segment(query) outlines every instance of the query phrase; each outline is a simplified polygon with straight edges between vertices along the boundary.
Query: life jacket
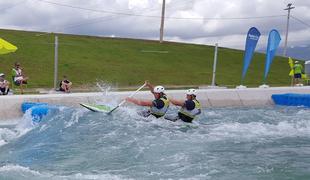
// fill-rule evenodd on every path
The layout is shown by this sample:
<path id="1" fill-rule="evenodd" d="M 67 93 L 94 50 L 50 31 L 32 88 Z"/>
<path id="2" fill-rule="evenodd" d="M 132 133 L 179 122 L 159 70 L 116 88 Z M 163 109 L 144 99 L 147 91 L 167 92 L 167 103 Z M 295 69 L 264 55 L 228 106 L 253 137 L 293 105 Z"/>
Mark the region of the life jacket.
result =
<path id="1" fill-rule="evenodd" d="M 164 106 L 160 109 L 159 109 L 153 105 L 150 109 L 151 114 L 158 118 L 164 116 L 168 109 L 169 105 L 169 101 L 167 97 L 165 96 L 167 95 L 162 96 L 164 97 L 158 98 L 164 102 Z"/>
<path id="2" fill-rule="evenodd" d="M 187 116 L 193 119 L 194 119 L 196 115 L 200 114 L 201 110 L 199 101 L 195 99 L 193 100 L 192 100 L 195 104 L 195 108 L 193 110 L 189 110 L 185 108 L 187 107 L 182 107 L 179 112 L 182 114 Z"/>

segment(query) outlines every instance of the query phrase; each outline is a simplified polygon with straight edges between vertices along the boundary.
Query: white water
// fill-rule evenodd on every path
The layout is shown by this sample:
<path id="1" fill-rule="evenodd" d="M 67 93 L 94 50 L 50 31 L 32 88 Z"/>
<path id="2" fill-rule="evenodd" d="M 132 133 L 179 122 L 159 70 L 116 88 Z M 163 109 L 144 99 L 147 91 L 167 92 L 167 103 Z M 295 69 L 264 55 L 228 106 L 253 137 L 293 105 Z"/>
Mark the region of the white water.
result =
<path id="1" fill-rule="evenodd" d="M 63 107 L 45 117 L 40 124 L 33 124 L 28 113 L 16 124 L 0 124 L 0 179 L 239 179 L 310 179 L 310 110 L 305 108 L 287 107 L 205 109 L 202 115 L 198 117 L 194 124 L 189 126 L 185 123 L 179 122 L 173 122 L 152 118 L 142 118 L 135 112 L 142 109 L 131 106 L 119 108 L 112 116 L 90 112 L 82 108 L 76 109 Z M 169 113 L 177 112 L 177 108 L 173 107 Z"/>

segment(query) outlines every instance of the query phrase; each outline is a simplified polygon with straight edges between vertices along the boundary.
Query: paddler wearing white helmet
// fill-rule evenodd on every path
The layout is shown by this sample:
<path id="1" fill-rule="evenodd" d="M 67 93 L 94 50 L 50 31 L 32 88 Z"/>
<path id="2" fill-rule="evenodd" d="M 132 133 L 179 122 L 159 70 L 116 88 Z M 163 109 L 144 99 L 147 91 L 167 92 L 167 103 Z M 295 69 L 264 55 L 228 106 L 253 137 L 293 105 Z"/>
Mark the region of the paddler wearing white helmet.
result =
<path id="1" fill-rule="evenodd" d="M 196 98 L 197 94 L 197 90 L 195 89 L 188 89 L 186 92 L 186 99 L 185 101 L 179 100 L 177 100 L 170 98 L 170 102 L 175 105 L 181 107 L 177 115 L 171 116 L 165 116 L 165 119 L 173 121 L 180 119 L 185 122 L 191 123 L 194 118 L 201 113 L 200 103 L 199 102 Z"/>
<path id="2" fill-rule="evenodd" d="M 145 81 L 145 85 L 149 88 L 155 99 L 153 101 L 149 100 L 143 100 L 132 98 L 126 98 L 126 101 L 129 102 L 133 103 L 140 106 L 147 106 L 151 108 L 147 110 L 139 113 L 139 114 L 145 117 L 147 117 L 151 115 L 156 116 L 154 117 L 159 118 L 165 115 L 168 109 L 169 105 L 169 101 L 165 93 L 165 89 L 164 87 L 159 85 L 154 87 L 152 84 L 147 81 Z"/>

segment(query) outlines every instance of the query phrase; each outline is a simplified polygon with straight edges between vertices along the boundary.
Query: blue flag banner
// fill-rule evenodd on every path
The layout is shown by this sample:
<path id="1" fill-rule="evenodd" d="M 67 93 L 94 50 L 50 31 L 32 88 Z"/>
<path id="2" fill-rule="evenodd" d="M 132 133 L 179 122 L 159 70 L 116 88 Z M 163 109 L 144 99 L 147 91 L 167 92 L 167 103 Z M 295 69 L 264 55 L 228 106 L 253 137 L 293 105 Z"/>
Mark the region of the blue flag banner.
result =
<path id="1" fill-rule="evenodd" d="M 243 63 L 243 70 L 242 72 L 241 85 L 244 79 L 248 68 L 251 62 L 256 46 L 260 36 L 261 35 L 257 28 L 253 27 L 251 28 L 250 28 L 247 34 L 245 48 Z"/>
<path id="2" fill-rule="evenodd" d="M 274 30 L 271 30 L 269 34 L 267 47 L 266 54 L 265 70 L 264 77 L 264 82 L 265 82 L 271 65 L 277 49 L 280 43 L 281 39 L 279 32 L 277 30 L 273 29 Z"/>

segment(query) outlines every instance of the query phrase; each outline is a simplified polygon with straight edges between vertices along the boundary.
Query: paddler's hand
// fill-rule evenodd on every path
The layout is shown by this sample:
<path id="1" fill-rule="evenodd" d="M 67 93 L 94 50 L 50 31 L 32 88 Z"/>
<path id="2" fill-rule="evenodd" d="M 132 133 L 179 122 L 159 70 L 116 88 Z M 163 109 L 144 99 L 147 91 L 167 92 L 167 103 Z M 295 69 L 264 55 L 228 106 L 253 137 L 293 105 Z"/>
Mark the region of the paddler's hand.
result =
<path id="1" fill-rule="evenodd" d="M 147 86 L 151 85 L 149 81 L 147 80 L 145 80 L 145 85 Z"/>

